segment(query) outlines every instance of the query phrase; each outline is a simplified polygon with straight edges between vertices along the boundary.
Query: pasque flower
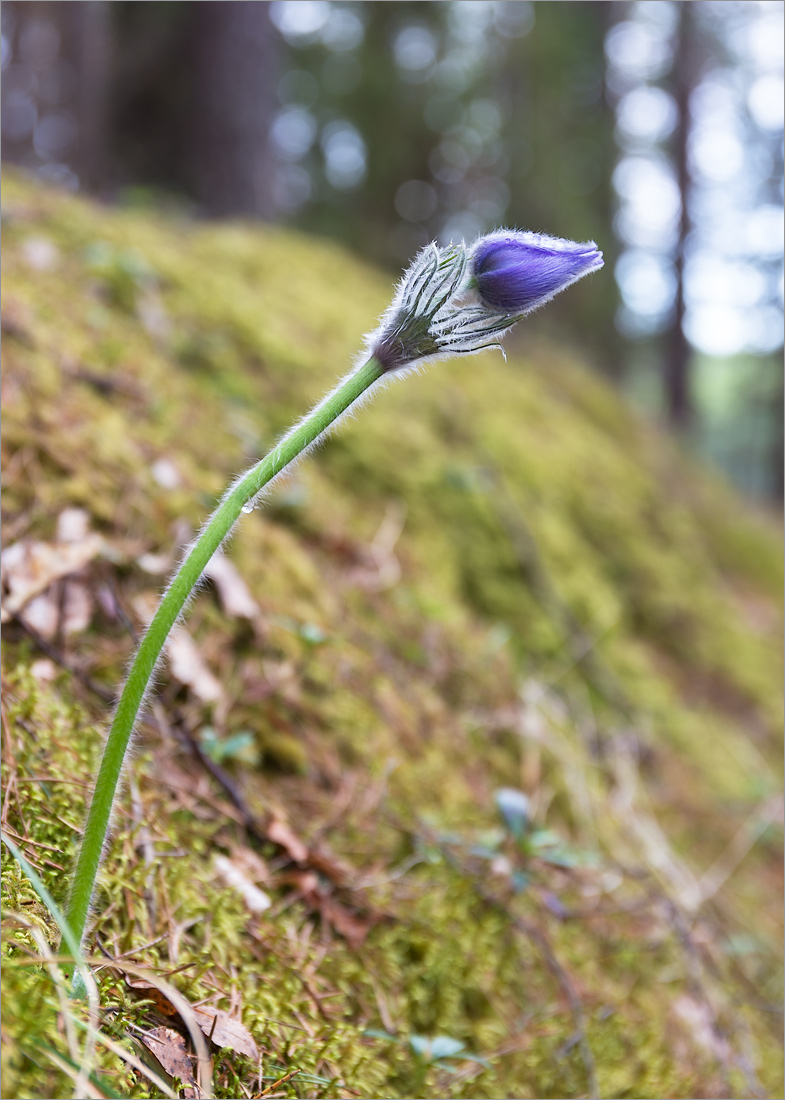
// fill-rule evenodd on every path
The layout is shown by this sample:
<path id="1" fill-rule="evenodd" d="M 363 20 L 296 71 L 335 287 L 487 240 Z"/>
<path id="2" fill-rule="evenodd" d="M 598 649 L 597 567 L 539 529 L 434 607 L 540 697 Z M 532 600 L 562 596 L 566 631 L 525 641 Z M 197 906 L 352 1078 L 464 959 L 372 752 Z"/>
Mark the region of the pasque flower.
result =
<path id="1" fill-rule="evenodd" d="M 494 311 L 519 316 L 529 313 L 587 274 L 603 267 L 603 256 L 594 242 L 580 243 L 526 231 L 499 230 L 480 239 L 471 250 L 469 265 L 470 284 L 475 288 L 483 305 Z"/>
<path id="2" fill-rule="evenodd" d="M 74 874 L 66 919 L 76 945 L 84 938 L 98 868 L 104 851 L 114 799 L 132 733 L 167 638 L 214 553 L 228 537 L 243 512 L 247 512 L 279 476 L 284 475 L 342 419 L 393 375 L 426 361 L 501 346 L 499 338 L 523 316 L 584 275 L 602 266 L 602 256 L 593 243 L 580 244 L 520 231 L 499 231 L 482 238 L 470 249 L 463 242 L 442 247 L 433 243 L 421 251 L 404 275 L 377 329 L 366 338 L 366 353 L 326 397 L 279 439 L 271 451 L 230 485 L 175 574 L 135 654 L 116 707 L 102 757 Z"/>
<path id="3" fill-rule="evenodd" d="M 387 375 L 418 362 L 500 346 L 499 338 L 521 318 L 585 275 L 603 266 L 602 254 L 593 242 L 579 243 L 525 231 L 499 230 L 480 238 L 470 249 L 463 243 L 441 247 L 433 243 L 421 251 L 406 272 L 378 329 L 367 338 L 367 349 Z M 478 292 L 476 302 L 467 299 L 470 290 Z"/>

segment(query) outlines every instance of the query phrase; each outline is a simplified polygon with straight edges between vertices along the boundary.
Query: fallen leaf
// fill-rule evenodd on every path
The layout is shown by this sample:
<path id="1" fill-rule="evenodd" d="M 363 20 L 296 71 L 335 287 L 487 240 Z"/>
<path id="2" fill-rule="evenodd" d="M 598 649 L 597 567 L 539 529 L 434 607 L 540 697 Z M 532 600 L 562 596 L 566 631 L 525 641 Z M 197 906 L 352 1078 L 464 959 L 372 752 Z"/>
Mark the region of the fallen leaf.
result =
<path id="1" fill-rule="evenodd" d="M 265 829 L 268 840 L 283 848 L 295 863 L 304 864 L 325 876 L 336 885 L 345 885 L 353 878 L 352 867 L 340 860 L 322 845 L 310 848 L 296 835 L 290 825 L 279 817 L 273 817 Z"/>
<path id="2" fill-rule="evenodd" d="M 297 892 L 313 911 L 317 912 L 325 923 L 345 939 L 353 951 L 361 947 L 372 928 L 388 919 L 386 914 L 372 911 L 360 912 L 345 905 L 337 900 L 327 885 L 320 881 L 318 875 L 313 871 L 292 871 L 285 878 L 296 885 Z"/>
<path id="3" fill-rule="evenodd" d="M 184 627 L 178 626 L 172 632 L 166 645 L 166 651 L 169 658 L 171 674 L 177 680 L 191 689 L 196 696 L 204 702 L 214 702 L 222 696 L 222 686 L 208 668 L 195 643 Z"/>
<path id="4" fill-rule="evenodd" d="M 59 603 L 55 592 L 48 592 L 32 599 L 17 616 L 44 638 L 51 639 L 56 635 L 60 618 Z M 7 621 L 4 617 L 2 621 Z"/>
<path id="5" fill-rule="evenodd" d="M 257 1066 L 259 1061 L 259 1050 L 249 1030 L 237 1019 L 227 1012 L 208 1005 L 193 1007 L 193 1012 L 199 1026 L 205 1035 L 218 1048 L 228 1048 L 251 1059 Z"/>
<path id="6" fill-rule="evenodd" d="M 62 630 L 65 635 L 69 635 L 82 633 L 89 626 L 95 605 L 92 595 L 87 585 L 80 581 L 74 579 L 70 579 L 65 582 L 63 606 Z"/>
<path id="7" fill-rule="evenodd" d="M 178 1010 L 164 993 L 155 985 L 143 979 L 132 979 L 125 977 L 126 984 L 134 996 L 139 999 L 150 1000 L 161 1014 L 168 1017 L 180 1016 Z"/>
<path id="8" fill-rule="evenodd" d="M 352 867 L 338 858 L 324 847 L 320 846 L 308 850 L 307 865 L 331 880 L 335 885 L 344 885 L 350 882 L 355 873 Z"/>
<path id="9" fill-rule="evenodd" d="M 245 582 L 230 559 L 223 554 L 216 554 L 207 565 L 204 574 L 214 582 L 221 604 L 226 614 L 251 620 L 258 619 L 260 612 L 259 606 L 253 598 Z"/>
<path id="10" fill-rule="evenodd" d="M 294 862 L 303 864 L 308 861 L 309 853 L 307 847 L 296 835 L 288 824 L 279 818 L 272 818 L 265 831 L 269 840 L 283 848 Z"/>
<path id="11" fill-rule="evenodd" d="M 250 1032 L 241 1022 L 227 1012 L 208 1005 L 201 1005 L 190 1008 L 203 1034 L 218 1047 L 226 1047 L 246 1056 L 258 1064 L 259 1050 Z M 180 1012 L 164 993 L 153 983 L 143 978 L 132 979 L 124 976 L 125 983 L 134 996 L 153 1002 L 157 1011 L 168 1017 L 182 1019 Z M 167 1026 L 144 1032 L 146 1037 L 152 1035 L 161 1040 L 161 1033 L 165 1033 L 162 1040 L 165 1049 L 170 1049 L 166 1044 L 172 1033 L 178 1035 L 183 1043 L 182 1049 L 186 1050 L 184 1037 Z M 173 1075 L 179 1072 L 168 1068 L 163 1059 L 158 1057 L 167 1072 Z"/>
<path id="12" fill-rule="evenodd" d="M 293 870 L 279 876 L 280 881 L 293 883 L 297 889 L 297 893 L 314 907 L 318 908 L 318 900 L 320 892 L 320 881 L 318 875 L 312 871 Z"/>
<path id="13" fill-rule="evenodd" d="M 25 539 L 11 545 L 0 554 L 0 575 L 7 594 L 3 602 L 1 620 L 5 622 L 12 618 L 34 599 L 44 593 L 55 581 L 81 570 L 102 551 L 103 539 L 96 533 L 88 534 L 78 542 L 60 541 L 53 543 Z"/>
<path id="14" fill-rule="evenodd" d="M 329 895 L 323 898 L 319 907 L 323 920 L 327 921 L 346 941 L 352 950 L 357 950 L 364 942 L 373 927 L 385 919 L 381 914 L 366 913 L 362 915 L 347 908 Z"/>
<path id="15" fill-rule="evenodd" d="M 179 1031 L 169 1027 L 157 1027 L 140 1032 L 138 1038 L 152 1056 L 156 1072 L 160 1068 L 169 1079 L 179 1077 L 184 1087 L 184 1095 L 192 1097 L 198 1095 L 198 1086 L 194 1075 L 195 1059 L 189 1052 L 185 1037 Z"/>

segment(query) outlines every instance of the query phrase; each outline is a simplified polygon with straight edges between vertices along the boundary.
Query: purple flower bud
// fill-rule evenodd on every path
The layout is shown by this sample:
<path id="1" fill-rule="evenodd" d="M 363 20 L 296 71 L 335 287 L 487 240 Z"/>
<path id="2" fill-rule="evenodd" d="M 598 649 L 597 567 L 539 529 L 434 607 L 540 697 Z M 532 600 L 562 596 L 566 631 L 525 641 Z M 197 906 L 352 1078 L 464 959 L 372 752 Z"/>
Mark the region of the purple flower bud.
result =
<path id="1" fill-rule="evenodd" d="M 481 238 L 472 249 L 470 263 L 472 281 L 483 304 L 493 310 L 519 316 L 532 311 L 549 300 L 572 283 L 603 266 L 603 256 L 594 242 L 579 243 L 526 231 L 500 230 Z"/>

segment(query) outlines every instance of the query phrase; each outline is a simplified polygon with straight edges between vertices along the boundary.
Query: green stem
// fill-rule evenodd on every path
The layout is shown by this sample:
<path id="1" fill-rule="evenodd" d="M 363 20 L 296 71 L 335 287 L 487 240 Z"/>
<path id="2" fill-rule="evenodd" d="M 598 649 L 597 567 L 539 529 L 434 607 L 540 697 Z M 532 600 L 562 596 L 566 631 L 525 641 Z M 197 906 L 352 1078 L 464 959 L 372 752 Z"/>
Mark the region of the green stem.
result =
<path id="1" fill-rule="evenodd" d="M 383 374 L 383 369 L 373 357 L 351 373 L 301 421 L 290 430 L 268 455 L 244 474 L 226 493 L 170 584 L 138 648 L 116 709 L 103 754 L 73 879 L 66 918 L 78 944 L 82 943 L 97 873 L 106 839 L 115 794 L 129 741 L 148 685 L 169 633 L 212 556 L 230 532 L 245 506 L 277 475 L 296 459 Z"/>

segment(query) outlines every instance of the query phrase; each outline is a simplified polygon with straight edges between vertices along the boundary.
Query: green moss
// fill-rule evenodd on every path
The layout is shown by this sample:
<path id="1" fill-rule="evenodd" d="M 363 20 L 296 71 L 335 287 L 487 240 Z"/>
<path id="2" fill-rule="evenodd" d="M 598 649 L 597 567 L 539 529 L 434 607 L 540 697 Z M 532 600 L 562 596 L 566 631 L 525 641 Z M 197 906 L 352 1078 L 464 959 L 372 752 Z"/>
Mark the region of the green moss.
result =
<path id="1" fill-rule="evenodd" d="M 779 537 L 557 347 L 532 345 L 524 358 L 489 355 L 442 365 L 390 388 L 239 527 L 229 552 L 261 610 L 256 622 L 226 616 L 211 585 L 195 599 L 187 626 L 225 697 L 209 707 L 163 672 L 159 707 L 142 727 L 96 897 L 96 938 L 108 950 L 161 970 L 191 999 L 234 1008 L 265 1052 L 265 1085 L 298 1068 L 281 1090 L 291 1096 L 585 1097 L 594 1073 L 600 1096 L 747 1095 L 750 1064 L 770 1096 L 781 1088 L 782 1043 L 770 1011 L 780 992 L 781 836 L 768 821 L 781 778 Z M 84 579 L 103 599 L 85 633 L 52 643 L 103 686 L 116 686 L 132 645 L 121 617 L 110 615 L 111 593 L 135 624 L 163 581 L 140 568 L 139 558 L 186 542 L 227 482 L 332 383 L 386 303 L 389 280 L 330 245 L 267 227 L 208 227 L 97 207 L 10 176 L 4 181 L 4 515 L 11 538 L 53 539 L 60 511 L 81 505 L 107 545 Z M 11 623 L 5 641 L 6 823 L 62 902 L 107 712 L 69 672 L 42 674 L 29 640 Z M 71 1096 L 72 1083 L 36 1053 L 45 1044 L 66 1053 L 61 1009 L 47 973 L 25 961 L 35 942 L 17 912 L 56 942 L 53 922 L 4 850 L 6 989 L 2 1050 L 6 1095 Z M 234 806 L 179 738 L 183 724 L 196 735 L 209 725 L 218 744 L 250 733 L 252 756 L 221 761 L 262 834 L 271 815 L 286 819 L 314 856 L 305 869 L 245 832 Z M 215 856 L 251 852 L 273 908 L 254 915 L 216 871 Z M 101 977 L 106 1026 L 120 1040 L 152 1019 L 118 976 Z M 527 791 L 535 831 L 520 848 L 500 828 L 493 792 L 503 785 Z M 258 1093 L 257 1068 L 224 1051 L 214 1064 L 217 1097 Z M 95 1067 L 124 1095 L 153 1096 L 144 1080 L 103 1049 Z M 422 1059 L 410 1038 L 450 1036 L 483 1061 Z M 24 241 L 43 234 L 60 250 L 55 270 L 30 269 Z M 719 1064 L 701 1024 L 701 997 L 711 1003 L 724 1039 Z M 154 473 L 161 458 L 177 469 L 177 486 L 164 488 Z M 752 929 L 755 948 L 728 947 Z"/>

